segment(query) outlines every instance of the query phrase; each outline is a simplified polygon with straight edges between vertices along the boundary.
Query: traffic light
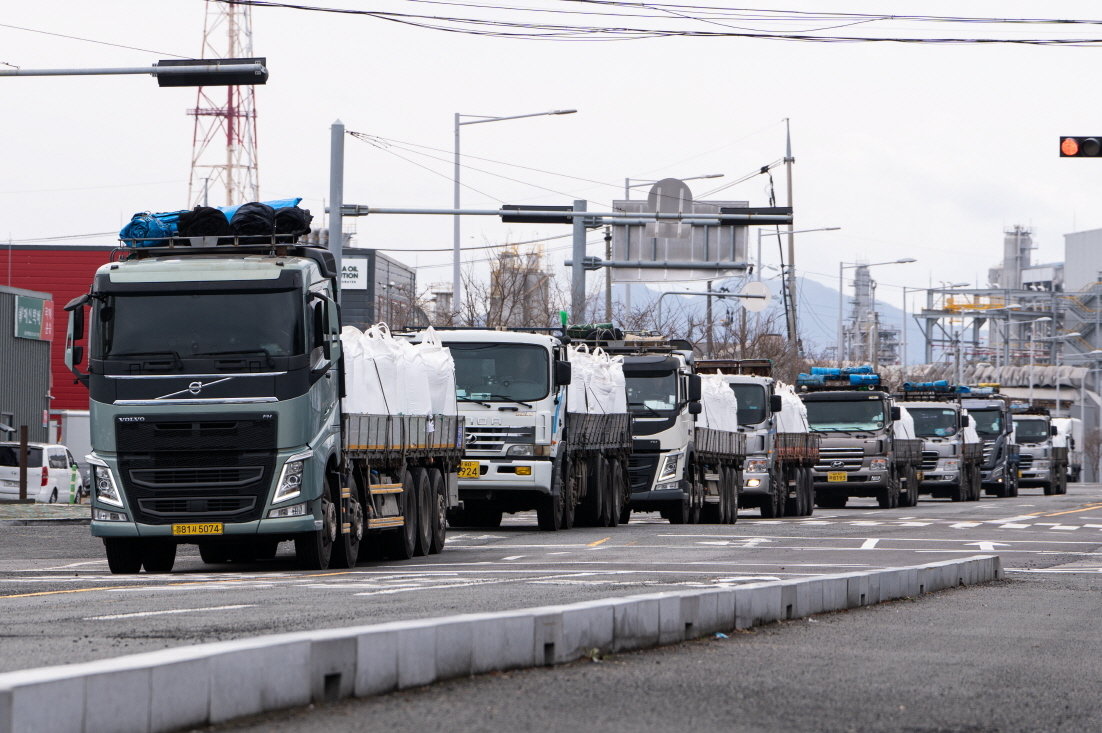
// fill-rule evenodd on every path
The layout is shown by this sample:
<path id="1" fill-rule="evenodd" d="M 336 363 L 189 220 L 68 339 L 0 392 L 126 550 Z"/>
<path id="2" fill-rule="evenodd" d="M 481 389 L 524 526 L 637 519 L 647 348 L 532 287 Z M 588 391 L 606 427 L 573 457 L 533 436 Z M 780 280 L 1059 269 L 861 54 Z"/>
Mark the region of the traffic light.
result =
<path id="1" fill-rule="evenodd" d="M 1099 157 L 1102 153 L 1102 136 L 1088 137 L 1078 137 L 1066 136 L 1061 138 L 1060 147 L 1060 157 Z"/>

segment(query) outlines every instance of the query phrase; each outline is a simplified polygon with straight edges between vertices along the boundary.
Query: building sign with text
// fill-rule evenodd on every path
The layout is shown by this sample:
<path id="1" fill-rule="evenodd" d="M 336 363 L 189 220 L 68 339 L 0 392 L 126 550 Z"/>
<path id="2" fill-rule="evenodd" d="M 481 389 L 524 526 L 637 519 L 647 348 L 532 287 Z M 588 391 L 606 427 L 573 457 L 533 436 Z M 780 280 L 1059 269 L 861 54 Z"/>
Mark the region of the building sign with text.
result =
<path id="1" fill-rule="evenodd" d="M 368 259 L 359 257 L 343 257 L 341 265 L 342 272 L 341 277 L 341 288 L 345 290 L 367 290 L 368 286 Z"/>
<path id="2" fill-rule="evenodd" d="M 14 334 L 16 338 L 34 339 L 48 341 L 52 340 L 53 332 L 53 318 L 52 301 L 28 296 L 15 295 L 15 313 Z"/>

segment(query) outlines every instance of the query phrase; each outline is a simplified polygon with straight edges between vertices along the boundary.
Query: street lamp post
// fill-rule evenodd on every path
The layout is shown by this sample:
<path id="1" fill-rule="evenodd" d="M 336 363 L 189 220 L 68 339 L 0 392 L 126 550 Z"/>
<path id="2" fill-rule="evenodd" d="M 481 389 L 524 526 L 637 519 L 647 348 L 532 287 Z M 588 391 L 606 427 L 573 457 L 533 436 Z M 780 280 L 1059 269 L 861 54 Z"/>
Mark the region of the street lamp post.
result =
<path id="1" fill-rule="evenodd" d="M 851 269 L 861 267 L 868 267 L 893 264 L 904 264 L 916 262 L 916 258 L 901 258 L 896 260 L 873 263 L 839 263 L 838 306 L 837 337 L 837 351 L 840 365 L 844 360 L 845 350 L 843 325 L 844 305 L 844 283 L 843 274 L 845 269 Z"/>
<path id="2" fill-rule="evenodd" d="M 577 113 L 576 109 L 567 109 L 507 116 L 484 116 L 455 113 L 454 120 L 453 202 L 455 210 L 460 210 L 460 130 L 461 126 L 542 116 L 563 115 Z M 457 319 L 461 311 L 461 254 L 460 239 L 461 235 L 460 214 L 453 215 L 453 293 L 452 304 L 453 316 Z M 465 121 L 462 118 L 472 118 Z"/>

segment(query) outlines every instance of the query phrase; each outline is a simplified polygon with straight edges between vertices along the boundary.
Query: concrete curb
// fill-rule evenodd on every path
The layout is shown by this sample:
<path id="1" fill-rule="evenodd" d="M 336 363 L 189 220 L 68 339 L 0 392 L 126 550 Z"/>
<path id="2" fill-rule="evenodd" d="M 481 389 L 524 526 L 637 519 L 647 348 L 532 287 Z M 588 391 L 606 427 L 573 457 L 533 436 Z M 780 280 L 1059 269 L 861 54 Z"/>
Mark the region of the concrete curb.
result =
<path id="1" fill-rule="evenodd" d="M 563 663 L 581 658 L 591 651 L 620 652 L 658 646 L 807 615 L 856 607 L 1004 578 L 999 556 L 985 555 L 915 566 L 691 591 L 648 594 L 558 606 L 302 632 L 164 650 L 87 663 L 0 673 L 0 733 L 75 733 L 168 731 L 223 722 L 238 717 L 346 697 L 378 694 L 486 672 Z"/>

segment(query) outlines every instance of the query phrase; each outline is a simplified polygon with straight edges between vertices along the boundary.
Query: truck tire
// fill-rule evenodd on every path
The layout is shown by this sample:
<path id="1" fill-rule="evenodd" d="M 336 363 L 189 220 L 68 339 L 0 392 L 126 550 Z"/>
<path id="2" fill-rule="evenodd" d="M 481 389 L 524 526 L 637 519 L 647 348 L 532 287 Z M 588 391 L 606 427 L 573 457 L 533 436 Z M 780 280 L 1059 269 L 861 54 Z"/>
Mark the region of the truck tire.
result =
<path id="1" fill-rule="evenodd" d="M 433 526 L 433 507 L 436 498 L 431 495 L 431 488 L 427 471 L 420 466 L 412 470 L 414 482 L 416 486 L 417 510 L 417 524 L 415 556 L 426 556 L 431 553 Z"/>
<path id="2" fill-rule="evenodd" d="M 300 533 L 294 538 L 297 561 L 300 568 L 307 570 L 324 570 L 328 568 L 334 543 L 337 539 L 337 508 L 327 491 L 321 499 L 322 528 L 315 531 Z"/>
<path id="3" fill-rule="evenodd" d="M 900 506 L 909 507 L 918 507 L 919 492 L 919 482 L 916 468 L 912 465 L 907 467 L 904 478 L 906 489 L 906 498 L 900 500 Z"/>
<path id="4" fill-rule="evenodd" d="M 442 472 L 437 468 L 432 468 L 428 470 L 431 501 L 433 509 L 431 516 L 432 534 L 430 554 L 440 554 L 445 546 L 447 522 L 446 518 L 448 497 L 446 483 Z"/>
<path id="5" fill-rule="evenodd" d="M 785 490 L 778 487 L 786 481 L 783 475 L 779 476 L 771 472 L 770 479 L 770 494 L 762 503 L 760 509 L 762 518 L 774 518 L 783 516 L 786 499 Z"/>
<path id="6" fill-rule="evenodd" d="M 607 461 L 608 471 L 608 485 L 609 489 L 606 493 L 608 523 L 604 526 L 615 527 L 619 525 L 624 503 L 624 492 L 625 484 L 623 474 L 623 465 L 619 459 L 611 459 Z"/>
<path id="7" fill-rule="evenodd" d="M 586 493 L 577 503 L 575 514 L 575 524 L 579 526 L 594 527 L 607 526 L 608 519 L 607 515 L 606 496 L 608 491 L 607 462 L 602 455 L 593 455 L 586 459 L 585 463 L 586 477 Z"/>
<path id="8" fill-rule="evenodd" d="M 366 522 L 358 487 L 350 475 L 342 479 L 336 476 L 332 479 L 335 484 L 330 488 L 341 500 L 337 506 L 338 522 L 338 534 L 330 560 L 330 567 L 346 569 L 354 568 L 359 558 L 360 545 L 364 537 Z M 259 558 L 260 545 L 258 541 L 256 554 Z M 348 496 L 343 495 L 347 492 Z"/>
<path id="9" fill-rule="evenodd" d="M 536 507 L 538 527 L 541 531 L 556 531 L 559 527 L 562 510 L 562 494 L 563 486 L 562 459 L 561 455 L 554 459 L 552 466 L 551 491 L 549 495 L 541 496 Z"/>
<path id="10" fill-rule="evenodd" d="M 971 495 L 968 501 L 980 501 L 983 493 L 981 471 L 978 465 L 973 465 L 971 473 Z"/>
<path id="11" fill-rule="evenodd" d="M 803 503 L 802 488 L 800 484 L 800 470 L 797 468 L 792 470 L 791 478 L 785 481 L 785 515 L 790 516 L 803 516 Z M 788 492 L 788 481 L 791 481 L 794 486 L 796 495 L 792 497 L 787 496 Z"/>
<path id="12" fill-rule="evenodd" d="M 585 464 L 578 461 L 567 461 L 563 463 L 565 467 L 561 495 L 561 512 L 559 520 L 559 528 L 566 530 L 572 529 L 574 525 L 577 496 L 577 487 L 580 474 L 584 474 Z"/>
<path id="13" fill-rule="evenodd" d="M 404 523 L 402 527 L 386 532 L 385 551 L 389 559 L 405 560 L 411 558 L 415 555 L 418 531 L 418 514 L 417 485 L 412 472 L 407 467 L 402 474 L 402 492 L 400 499 Z"/>
<path id="14" fill-rule="evenodd" d="M 142 564 L 147 573 L 170 573 L 173 567 L 177 550 L 176 542 L 157 540 L 144 540 L 141 550 Z"/>
<path id="15" fill-rule="evenodd" d="M 707 524 L 722 524 L 726 523 L 727 509 L 726 505 L 728 497 L 728 479 L 725 466 L 719 466 L 718 471 L 717 487 L 718 499 L 717 503 L 703 503 L 700 512 L 700 522 Z"/>
<path id="16" fill-rule="evenodd" d="M 142 556 L 140 544 L 136 538 L 104 538 L 104 544 L 110 571 L 114 574 L 136 574 L 142 569 Z"/>
<path id="17" fill-rule="evenodd" d="M 1057 488 L 1055 485 L 1055 480 L 1051 480 L 1042 484 L 1043 494 L 1049 496 L 1057 494 Z"/>
<path id="18" fill-rule="evenodd" d="M 898 507 L 900 502 L 900 490 L 899 481 L 893 469 L 889 474 L 887 485 L 879 493 L 877 497 L 878 506 L 883 509 L 889 509 Z"/>

